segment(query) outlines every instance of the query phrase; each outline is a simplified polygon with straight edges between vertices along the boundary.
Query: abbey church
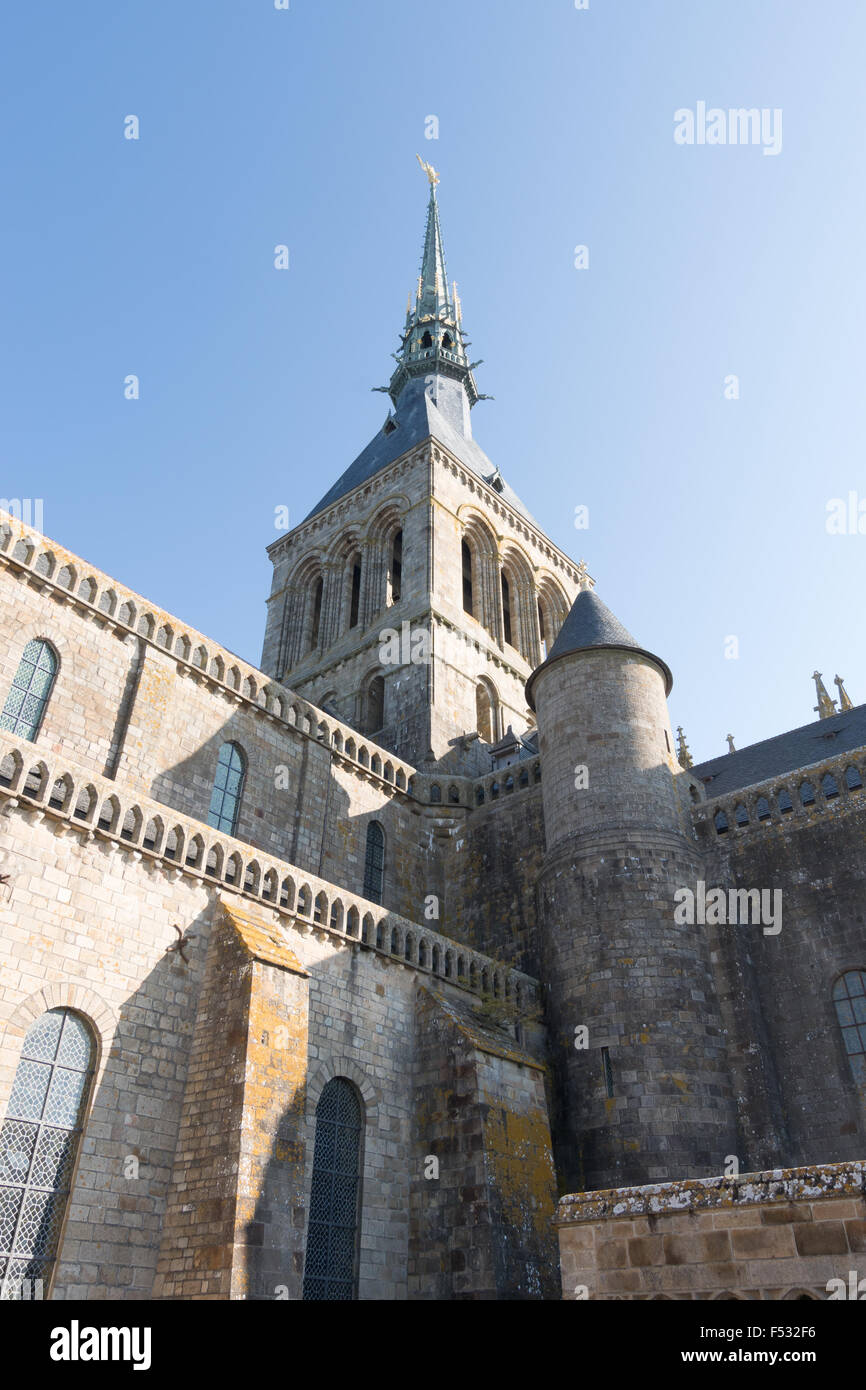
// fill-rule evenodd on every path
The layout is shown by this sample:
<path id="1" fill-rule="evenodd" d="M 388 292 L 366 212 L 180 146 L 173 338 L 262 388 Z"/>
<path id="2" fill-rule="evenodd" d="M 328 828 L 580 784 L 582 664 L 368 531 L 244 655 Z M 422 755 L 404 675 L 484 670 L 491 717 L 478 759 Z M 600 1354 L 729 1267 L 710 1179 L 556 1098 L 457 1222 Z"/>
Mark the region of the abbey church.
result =
<path id="1" fill-rule="evenodd" d="M 802 727 L 697 765 L 666 711 L 677 653 L 653 653 L 606 606 L 589 571 L 552 542 L 472 435 L 478 390 L 456 289 L 447 279 L 435 171 L 425 165 L 430 185 L 421 273 L 412 289 L 377 432 L 304 520 L 268 547 L 273 571 L 260 666 L 252 666 L 7 511 L 0 516 L 0 1297 L 4 1299 L 498 1300 L 823 1299 L 848 1296 L 866 1276 L 866 936 L 863 901 L 866 824 L 866 708 L 818 683 L 818 707 Z"/>

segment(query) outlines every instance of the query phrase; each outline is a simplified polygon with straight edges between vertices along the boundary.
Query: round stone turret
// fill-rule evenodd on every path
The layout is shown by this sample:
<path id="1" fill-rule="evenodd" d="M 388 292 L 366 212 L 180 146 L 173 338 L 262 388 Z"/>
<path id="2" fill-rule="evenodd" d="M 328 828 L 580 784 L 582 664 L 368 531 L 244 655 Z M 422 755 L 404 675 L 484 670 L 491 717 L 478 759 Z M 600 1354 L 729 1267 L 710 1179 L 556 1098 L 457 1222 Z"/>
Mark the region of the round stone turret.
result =
<path id="1" fill-rule="evenodd" d="M 673 777 L 679 772 L 666 702 L 673 681 L 667 664 L 641 647 L 592 590 L 581 590 L 546 661 L 534 671 L 527 684 L 527 699 L 536 711 L 543 764 L 543 794 L 548 854 L 564 840 L 585 842 L 610 831 L 616 838 L 626 831 L 645 830 L 682 836 L 683 826 Z"/>
<path id="2" fill-rule="evenodd" d="M 543 975 L 549 984 L 549 1022 L 556 1082 L 554 1124 L 557 1164 L 568 1190 L 588 1190 L 719 1174 L 736 1150 L 735 1121 L 705 927 L 679 925 L 674 919 L 676 889 L 695 886 L 703 871 L 688 816 L 681 810 L 675 779 L 680 771 L 665 700 L 673 682 L 667 664 L 638 644 L 592 590 L 581 590 L 548 658 L 530 677 L 526 696 L 538 715 L 546 852 L 538 883 Z"/>

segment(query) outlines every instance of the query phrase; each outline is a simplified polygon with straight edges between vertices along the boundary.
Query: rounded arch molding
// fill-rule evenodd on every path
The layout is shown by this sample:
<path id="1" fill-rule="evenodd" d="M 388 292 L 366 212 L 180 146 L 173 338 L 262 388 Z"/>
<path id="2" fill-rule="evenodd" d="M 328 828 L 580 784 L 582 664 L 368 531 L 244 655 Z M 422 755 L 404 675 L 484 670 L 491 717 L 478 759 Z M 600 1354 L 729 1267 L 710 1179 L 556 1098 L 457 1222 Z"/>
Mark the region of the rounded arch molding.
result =
<path id="1" fill-rule="evenodd" d="M 360 1093 L 364 1104 L 365 1120 L 378 1128 L 379 1094 L 362 1068 L 350 1057 L 337 1055 L 320 1064 L 312 1074 L 307 1083 L 305 1112 L 307 1120 L 311 1122 L 315 1120 L 317 1106 L 323 1090 L 328 1082 L 338 1077 L 343 1077 L 353 1082 Z"/>
<path id="2" fill-rule="evenodd" d="M 64 632 L 60 631 L 60 624 L 57 631 L 45 626 L 42 621 L 22 625 L 16 629 L 15 640 L 20 643 L 21 653 L 30 641 L 41 641 L 46 643 L 53 649 L 57 662 L 57 668 L 55 672 L 55 681 L 65 663 L 69 659 L 70 645 Z"/>
<path id="3" fill-rule="evenodd" d="M 363 539 L 369 542 L 395 526 L 399 529 L 412 509 L 412 505 L 407 495 L 403 493 L 393 493 L 379 501 L 374 511 L 364 524 Z"/>
<path id="4" fill-rule="evenodd" d="M 92 1025 L 104 1048 L 114 1033 L 118 1022 L 116 1012 L 102 997 L 89 987 L 68 982 L 46 984 L 31 994 L 17 1005 L 5 1023 L 5 1029 L 8 1034 L 23 1039 L 32 1023 L 49 1009 L 67 1008 L 82 1014 Z"/>

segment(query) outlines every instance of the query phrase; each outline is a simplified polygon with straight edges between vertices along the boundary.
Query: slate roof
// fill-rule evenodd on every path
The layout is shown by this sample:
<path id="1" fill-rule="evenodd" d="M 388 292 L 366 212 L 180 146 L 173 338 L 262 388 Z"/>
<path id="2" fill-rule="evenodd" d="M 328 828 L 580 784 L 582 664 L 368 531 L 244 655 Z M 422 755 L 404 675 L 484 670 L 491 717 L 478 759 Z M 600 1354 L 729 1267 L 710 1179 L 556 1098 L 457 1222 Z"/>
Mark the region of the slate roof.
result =
<path id="1" fill-rule="evenodd" d="M 484 481 L 489 482 L 497 473 L 495 466 L 473 438 L 464 436 L 438 408 L 425 388 L 424 379 L 418 378 L 408 382 L 401 392 L 396 413 L 389 417 L 398 427 L 386 433 L 387 420 L 373 439 L 303 520 L 308 520 L 368 480 L 399 457 L 432 436 L 463 464 Z M 534 526 L 538 524 L 511 488 L 504 481 L 499 496 Z"/>
<path id="2" fill-rule="evenodd" d="M 791 731 L 696 765 L 688 771 L 705 784 L 708 798 L 725 795 L 740 789 L 853 750 L 866 746 L 866 703 L 826 719 L 820 719 Z"/>
<path id="3" fill-rule="evenodd" d="M 578 594 L 546 660 L 532 673 L 527 684 L 527 697 L 531 708 L 535 708 L 531 688 L 539 672 L 564 655 L 591 649 L 629 649 L 648 657 L 663 670 L 668 694 L 673 684 L 671 672 L 662 660 L 641 646 L 597 595 L 594 590 L 582 589 Z"/>
<path id="4" fill-rule="evenodd" d="M 551 660 L 564 654 L 593 647 L 628 647 L 641 650 L 640 645 L 593 590 L 583 588 L 578 594 L 549 654 Z"/>

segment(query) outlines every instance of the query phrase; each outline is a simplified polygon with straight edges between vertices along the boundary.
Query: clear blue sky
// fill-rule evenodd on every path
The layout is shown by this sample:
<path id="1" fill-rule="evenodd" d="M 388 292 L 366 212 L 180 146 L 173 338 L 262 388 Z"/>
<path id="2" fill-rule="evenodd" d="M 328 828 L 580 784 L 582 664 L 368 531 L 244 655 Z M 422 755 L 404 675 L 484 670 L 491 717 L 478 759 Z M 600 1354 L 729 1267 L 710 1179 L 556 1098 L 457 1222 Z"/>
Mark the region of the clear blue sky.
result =
<path id="1" fill-rule="evenodd" d="M 427 192 L 416 151 L 441 170 L 440 201 L 449 272 L 458 281 L 481 390 L 496 396 L 473 411 L 475 436 L 556 543 L 589 564 L 600 594 L 638 639 L 673 668 L 672 722 L 684 724 L 696 759 L 723 752 L 728 731 L 742 745 L 813 719 L 812 669 L 844 676 L 855 704 L 866 699 L 866 650 L 860 634 L 866 536 L 826 534 L 826 501 L 854 490 L 864 498 L 864 281 L 866 5 L 860 0 L 688 0 L 591 0 L 588 12 L 561 0 L 293 0 L 287 12 L 264 0 L 153 0 L 137 4 L 47 2 L 8 10 L 0 66 L 3 260 L 0 495 L 42 497 L 48 534 L 255 663 L 260 655 L 275 506 L 288 505 L 295 524 L 380 427 L 396 339 L 420 257 Z M 674 144 L 674 111 L 697 105 L 783 109 L 783 150 Z M 289 244 L 290 270 L 273 269 L 275 244 Z M 124 400 L 126 374 L 140 376 L 141 399 Z M 575 244 L 590 246 L 589 270 L 574 269 Z M 572 528 L 577 505 L 590 506 L 590 530 Z M 126 115 L 139 116 L 140 140 L 122 138 Z M 724 399 L 724 377 L 740 377 L 740 400 Z M 439 117 L 439 140 L 424 140 L 426 116 Z M 727 636 L 739 638 L 739 660 L 724 659 Z"/>

